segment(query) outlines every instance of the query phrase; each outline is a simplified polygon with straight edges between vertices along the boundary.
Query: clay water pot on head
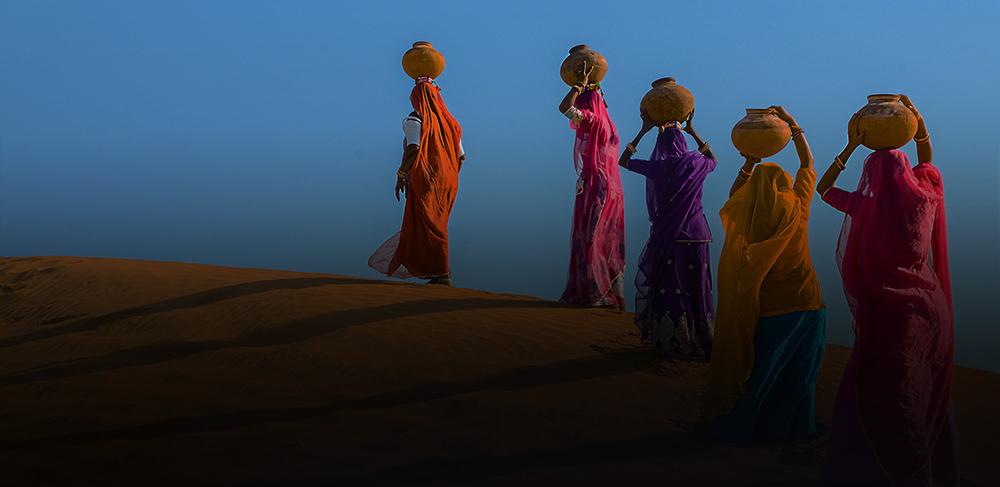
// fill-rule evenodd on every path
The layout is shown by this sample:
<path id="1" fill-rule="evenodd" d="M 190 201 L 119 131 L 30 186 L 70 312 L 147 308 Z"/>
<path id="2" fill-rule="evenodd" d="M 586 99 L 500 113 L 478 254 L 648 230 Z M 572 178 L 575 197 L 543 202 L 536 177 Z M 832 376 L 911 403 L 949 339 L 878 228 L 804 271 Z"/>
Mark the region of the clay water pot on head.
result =
<path id="1" fill-rule="evenodd" d="M 749 156 L 762 159 L 778 153 L 786 146 L 790 139 L 791 133 L 790 129 L 786 122 L 777 117 L 776 113 L 772 108 L 760 109 L 748 108 L 744 117 L 733 127 L 731 135 L 733 144 L 740 152 Z"/>
<path id="2" fill-rule="evenodd" d="M 563 81 L 568 85 L 572 86 L 582 81 L 581 77 L 583 73 L 583 65 L 585 61 L 588 70 L 592 66 L 596 66 L 591 74 L 589 81 L 590 84 L 599 83 L 605 76 L 608 69 L 608 63 L 604 56 L 597 52 L 591 49 L 586 44 L 581 44 L 570 49 L 569 54 L 562 63 L 560 69 L 560 75 Z"/>
<path id="3" fill-rule="evenodd" d="M 868 96 L 868 104 L 859 110 L 860 117 L 858 122 L 863 133 L 862 144 L 872 150 L 889 149 L 895 149 L 903 146 L 913 139 L 917 129 L 917 120 L 912 111 L 900 103 L 900 96 L 891 94 L 874 94 Z"/>
<path id="4" fill-rule="evenodd" d="M 445 60 L 443 56 L 440 52 L 433 48 L 431 43 L 426 41 L 418 41 L 413 43 L 413 47 L 404 53 L 402 60 L 402 65 L 404 70 L 411 78 L 416 79 L 422 77 L 428 77 L 434 79 L 441 75 L 445 67 Z"/>
<path id="5" fill-rule="evenodd" d="M 694 101 L 692 93 L 684 87 L 676 83 L 675 79 L 671 77 L 665 77 L 652 82 L 652 87 L 641 100 L 640 109 L 655 122 L 659 124 L 672 121 L 680 122 L 685 121 L 694 109 Z"/>

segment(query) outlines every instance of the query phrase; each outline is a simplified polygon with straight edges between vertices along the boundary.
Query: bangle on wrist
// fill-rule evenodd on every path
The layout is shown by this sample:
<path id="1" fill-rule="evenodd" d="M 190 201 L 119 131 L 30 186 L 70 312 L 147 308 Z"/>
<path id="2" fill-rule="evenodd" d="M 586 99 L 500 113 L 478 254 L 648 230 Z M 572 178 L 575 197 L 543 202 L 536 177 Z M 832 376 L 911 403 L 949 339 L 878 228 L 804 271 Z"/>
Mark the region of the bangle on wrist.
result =
<path id="1" fill-rule="evenodd" d="M 845 168 L 846 170 L 846 165 L 842 160 L 840 156 L 838 156 L 840 155 L 836 156 L 833 162 L 842 172 Z"/>
<path id="2" fill-rule="evenodd" d="M 403 179 L 407 176 L 407 172 L 406 172 L 401 169 L 396 172 L 398 178 Z"/>
<path id="3" fill-rule="evenodd" d="M 631 143 L 628 143 L 625 148 L 630 154 L 635 154 L 637 151 L 636 147 Z"/>
<path id="4" fill-rule="evenodd" d="M 924 143 L 928 141 L 929 141 L 929 133 L 924 133 L 926 134 L 922 137 L 913 137 L 915 138 L 913 140 L 917 143 Z"/>
<path id="5" fill-rule="evenodd" d="M 705 142 L 705 143 L 700 146 L 699 145 L 698 151 L 704 155 L 711 151 L 711 147 L 709 143 Z"/>
<path id="6" fill-rule="evenodd" d="M 748 180 L 752 177 L 752 173 L 741 167 L 739 171 L 739 176 L 741 179 Z"/>
<path id="7" fill-rule="evenodd" d="M 800 135 L 804 134 L 804 130 L 800 127 L 796 125 L 796 126 L 791 127 L 791 139 L 794 139 Z"/>

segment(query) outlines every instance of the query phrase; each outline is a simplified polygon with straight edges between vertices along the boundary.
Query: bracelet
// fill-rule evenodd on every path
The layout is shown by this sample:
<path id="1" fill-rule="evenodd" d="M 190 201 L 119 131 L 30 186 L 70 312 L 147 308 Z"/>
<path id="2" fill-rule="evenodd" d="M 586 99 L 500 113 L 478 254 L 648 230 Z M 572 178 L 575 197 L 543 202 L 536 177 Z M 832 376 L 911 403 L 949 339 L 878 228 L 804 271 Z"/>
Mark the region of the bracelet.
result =
<path id="1" fill-rule="evenodd" d="M 914 140 L 917 143 L 924 143 L 928 141 L 929 141 L 929 133 L 926 133 L 924 137 L 920 138 L 914 137 L 913 141 Z"/>
<path id="2" fill-rule="evenodd" d="M 797 126 L 792 129 L 791 137 L 789 138 L 794 139 L 800 135 L 804 134 L 804 130 Z"/>
<path id="3" fill-rule="evenodd" d="M 739 170 L 739 177 L 745 180 L 749 180 L 751 178 L 752 174 L 741 167 Z"/>
<path id="4" fill-rule="evenodd" d="M 840 155 L 836 156 L 833 162 L 842 172 L 846 168 L 846 164 L 841 160 Z"/>
<path id="5" fill-rule="evenodd" d="M 625 148 L 628 151 L 632 154 L 635 154 L 637 151 L 636 147 L 631 143 L 628 143 Z"/>
<path id="6" fill-rule="evenodd" d="M 711 148 L 710 144 L 706 142 L 701 146 L 699 147 L 698 151 L 704 155 L 705 154 L 711 151 Z"/>
<path id="7" fill-rule="evenodd" d="M 403 179 L 407 176 L 407 173 L 400 169 L 396 173 L 398 178 Z"/>

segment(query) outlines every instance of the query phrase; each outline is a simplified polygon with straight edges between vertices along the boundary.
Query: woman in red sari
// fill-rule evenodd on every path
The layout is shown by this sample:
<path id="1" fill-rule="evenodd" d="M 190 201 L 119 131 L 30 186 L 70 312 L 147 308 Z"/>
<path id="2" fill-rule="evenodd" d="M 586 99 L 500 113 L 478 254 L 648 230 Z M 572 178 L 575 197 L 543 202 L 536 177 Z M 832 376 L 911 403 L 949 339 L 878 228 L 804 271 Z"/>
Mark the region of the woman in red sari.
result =
<path id="1" fill-rule="evenodd" d="M 914 168 L 900 150 L 877 150 L 868 157 L 856 191 L 850 192 L 832 186 L 862 137 L 856 113 L 849 125 L 849 142 L 816 187 L 825 202 L 846 214 L 837 254 L 847 299 L 854 317 L 855 344 L 836 399 L 828 478 L 834 485 L 890 485 L 925 486 L 958 485 L 957 437 L 951 396 L 954 338 L 942 175 L 931 162 L 931 145 L 924 121 L 909 99 L 903 95 L 900 100 L 917 116 L 918 128 L 915 137 L 919 162 Z"/>
<path id="2" fill-rule="evenodd" d="M 624 280 L 625 257 L 624 234 L 624 201 L 617 160 L 619 145 L 619 139 L 616 128 L 609 116 L 604 98 L 598 86 L 587 83 L 594 66 L 588 68 L 584 62 L 581 83 L 572 87 L 559 106 L 560 112 L 570 119 L 570 127 L 575 130 L 574 163 L 578 177 L 573 216 L 570 263 L 566 287 L 561 298 L 562 302 L 579 305 L 624 308 Z"/>
<path id="3" fill-rule="evenodd" d="M 387 275 L 401 278 L 416 277 L 426 279 L 432 284 L 451 285 L 448 252 L 448 221 L 457 193 L 459 171 L 466 157 L 461 143 L 462 129 L 445 105 L 440 88 L 429 78 L 418 78 L 410 96 L 413 111 L 404 121 L 404 151 L 401 166 L 397 173 L 395 192 L 397 201 L 405 191 L 406 201 L 401 230 L 378 248 L 368 261 L 371 267 Z"/>

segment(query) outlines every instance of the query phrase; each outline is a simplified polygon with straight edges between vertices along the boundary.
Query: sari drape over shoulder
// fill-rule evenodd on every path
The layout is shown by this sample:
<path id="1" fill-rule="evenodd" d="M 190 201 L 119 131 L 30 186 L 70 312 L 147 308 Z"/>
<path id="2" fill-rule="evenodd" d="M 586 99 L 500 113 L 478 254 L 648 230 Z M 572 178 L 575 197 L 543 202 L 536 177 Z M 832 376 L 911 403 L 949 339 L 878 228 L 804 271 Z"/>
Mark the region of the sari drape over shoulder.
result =
<path id="1" fill-rule="evenodd" d="M 792 178 L 777 164 L 763 163 L 755 168 L 750 179 L 729 199 L 720 212 L 726 237 L 719 263 L 719 304 L 709 377 L 702 412 L 708 417 L 718 416 L 731 410 L 736 400 L 746 394 L 748 379 L 754 366 L 756 327 L 761 316 L 774 316 L 797 311 L 817 310 L 823 307 L 820 289 L 809 257 L 807 232 L 809 210 L 816 173 L 811 169 L 800 169 L 793 184 Z"/>
<path id="2" fill-rule="evenodd" d="M 601 93 L 596 90 L 587 90 L 578 97 L 573 108 L 570 126 L 576 133 L 574 148 L 574 163 L 579 179 L 579 187 L 574 206 L 571 242 L 571 254 L 566 287 L 561 297 L 563 302 L 588 306 L 624 307 L 624 291 L 623 280 L 625 264 L 624 202 L 617 161 L 619 138 L 615 126 L 611 120 Z"/>
<path id="3" fill-rule="evenodd" d="M 846 214 L 836 254 L 848 302 L 854 317 L 855 345 L 837 397 L 830 458 L 830 476 L 845 481 L 888 482 L 894 485 L 956 485 L 958 478 L 957 441 L 951 395 L 954 343 L 953 314 L 947 250 L 947 236 L 942 177 L 936 167 L 925 162 L 912 169 L 905 154 L 897 150 L 879 150 L 868 156 L 856 191 L 850 192 L 831 187 L 822 199 Z"/>
<path id="4" fill-rule="evenodd" d="M 395 277 L 405 278 L 410 277 L 430 278 L 449 275 L 448 220 L 456 198 L 460 165 L 462 128 L 447 109 L 438 87 L 429 81 L 420 80 L 412 91 L 410 97 L 413 108 L 420 116 L 422 120 L 418 153 L 415 162 L 406 178 L 406 199 L 401 230 L 378 248 L 369 260 L 369 265 L 380 272 Z"/>
<path id="5" fill-rule="evenodd" d="M 630 159 L 627 168 L 646 177 L 646 201 L 650 225 L 650 236 L 641 253 L 635 280 L 636 290 L 635 324 L 640 328 L 642 342 L 653 342 L 662 353 L 705 356 L 711 352 L 714 312 L 711 273 L 708 250 L 712 237 L 701 201 L 705 178 L 716 168 L 716 161 L 696 151 L 689 151 L 682 130 L 671 128 L 660 133 L 649 160 Z"/>

